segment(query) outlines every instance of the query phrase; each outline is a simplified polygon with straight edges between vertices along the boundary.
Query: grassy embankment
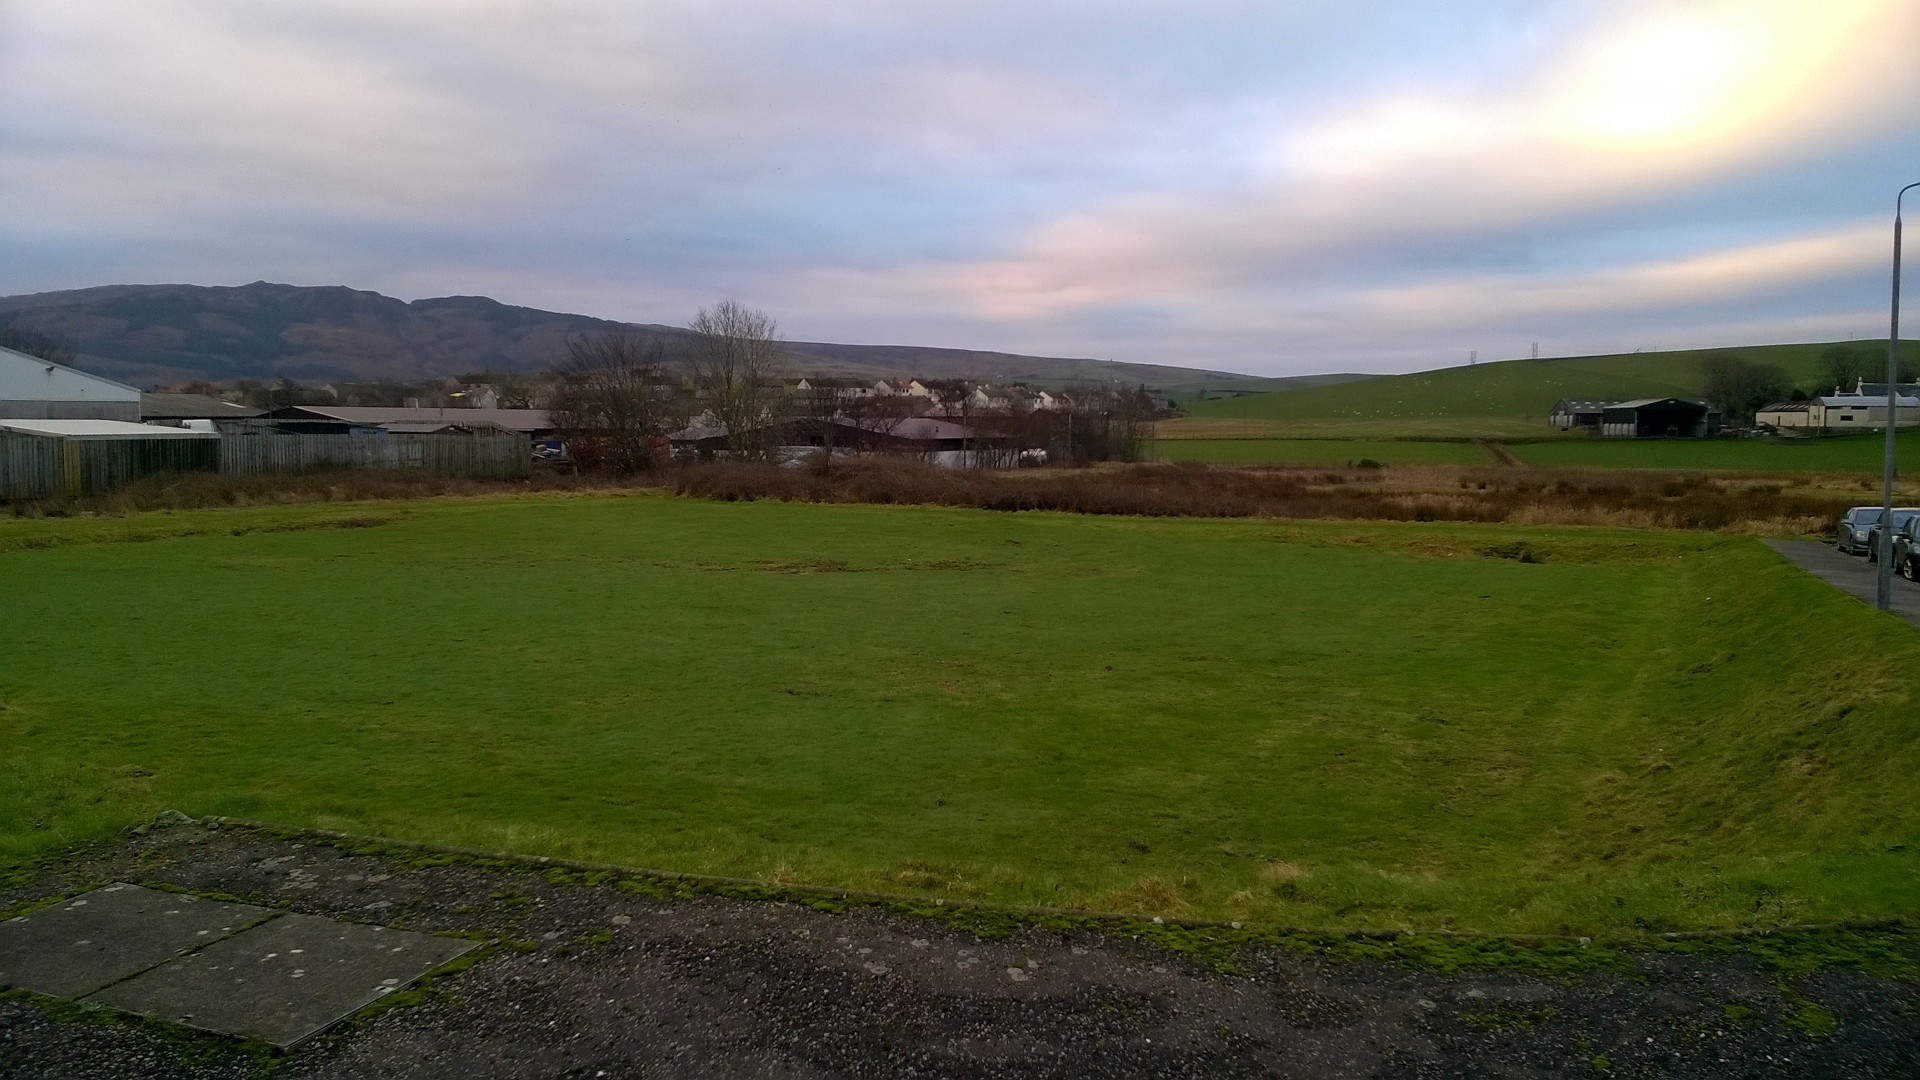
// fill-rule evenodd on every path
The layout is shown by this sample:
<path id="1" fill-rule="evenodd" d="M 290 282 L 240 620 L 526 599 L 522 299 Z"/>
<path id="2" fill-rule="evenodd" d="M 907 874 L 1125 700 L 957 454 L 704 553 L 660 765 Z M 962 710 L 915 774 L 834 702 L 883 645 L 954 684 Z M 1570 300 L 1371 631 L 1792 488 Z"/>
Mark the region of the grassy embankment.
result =
<path id="1" fill-rule="evenodd" d="M 1158 438 L 1465 438 L 1470 437 L 1535 438 L 1553 435 L 1544 419 L 1558 399 L 1614 399 L 1699 395 L 1706 382 L 1705 362 L 1715 355 L 1781 366 L 1795 384 L 1814 390 L 1820 386 L 1819 354 L 1828 344 L 1815 343 L 1493 362 L 1335 385 L 1222 398 L 1189 405 L 1191 416 L 1161 424 Z M 1920 343 L 1906 342 L 1902 347 L 1920 358 Z M 1871 350 L 1874 342 L 1850 343 Z"/>
<path id="2" fill-rule="evenodd" d="M 912 507 L 721 504 L 648 495 L 476 499 L 0 523 L 0 851 L 27 857 L 110 832 L 166 807 L 440 842 L 721 874 L 980 899 L 1308 924 L 1590 932 L 1756 925 L 1913 913 L 1920 898 L 1920 812 L 1908 796 L 1920 756 L 1913 729 L 1920 634 L 1791 569 L 1755 541 L 1695 534 L 1443 524 L 1108 518 Z"/>

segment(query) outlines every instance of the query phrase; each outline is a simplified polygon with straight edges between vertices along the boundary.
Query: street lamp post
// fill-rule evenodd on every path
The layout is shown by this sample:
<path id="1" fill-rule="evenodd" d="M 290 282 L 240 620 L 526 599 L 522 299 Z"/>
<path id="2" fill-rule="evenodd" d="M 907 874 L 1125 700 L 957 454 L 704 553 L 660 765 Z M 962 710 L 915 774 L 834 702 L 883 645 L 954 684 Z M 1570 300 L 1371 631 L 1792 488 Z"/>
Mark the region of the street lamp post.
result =
<path id="1" fill-rule="evenodd" d="M 1886 379 L 1887 403 L 1883 476 L 1883 509 L 1879 539 L 1876 605 L 1879 610 L 1890 610 L 1892 605 L 1893 488 L 1896 464 L 1897 386 L 1899 347 L 1899 312 L 1901 277 L 1901 244 L 1902 222 L 1901 203 L 1906 192 L 1920 186 L 1920 181 L 1901 188 L 1896 197 L 1896 213 L 1894 222 L 1891 303 L 1891 321 Z"/>

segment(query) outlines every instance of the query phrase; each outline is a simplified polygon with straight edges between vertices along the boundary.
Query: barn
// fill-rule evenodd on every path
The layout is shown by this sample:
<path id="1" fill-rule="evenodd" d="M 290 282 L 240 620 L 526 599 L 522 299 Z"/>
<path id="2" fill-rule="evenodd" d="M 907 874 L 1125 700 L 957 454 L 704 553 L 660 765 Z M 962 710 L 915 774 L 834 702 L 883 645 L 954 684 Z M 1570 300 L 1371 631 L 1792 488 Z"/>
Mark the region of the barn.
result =
<path id="1" fill-rule="evenodd" d="M 1607 405 L 1602 415 L 1600 430 L 1603 436 L 1617 438 L 1707 438 L 1719 433 L 1720 413 L 1706 402 L 1691 399 L 1659 398 L 1630 400 Z"/>
<path id="2" fill-rule="evenodd" d="M 1548 416 L 1550 426 L 1563 430 L 1578 428 L 1597 429 L 1601 423 L 1603 415 L 1609 403 L 1604 401 L 1561 399 Z"/>

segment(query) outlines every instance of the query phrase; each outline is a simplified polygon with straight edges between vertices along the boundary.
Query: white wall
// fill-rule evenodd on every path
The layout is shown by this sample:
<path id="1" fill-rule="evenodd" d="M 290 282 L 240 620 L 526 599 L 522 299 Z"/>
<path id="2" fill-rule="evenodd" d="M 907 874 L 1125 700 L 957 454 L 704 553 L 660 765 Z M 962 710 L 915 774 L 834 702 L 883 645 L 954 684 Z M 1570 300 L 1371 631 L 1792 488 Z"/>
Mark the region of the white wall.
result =
<path id="1" fill-rule="evenodd" d="M 69 418 L 90 417 L 138 420 L 141 392 L 136 388 L 88 374 L 9 349 L 0 348 L 0 415 L 15 418 Z"/>

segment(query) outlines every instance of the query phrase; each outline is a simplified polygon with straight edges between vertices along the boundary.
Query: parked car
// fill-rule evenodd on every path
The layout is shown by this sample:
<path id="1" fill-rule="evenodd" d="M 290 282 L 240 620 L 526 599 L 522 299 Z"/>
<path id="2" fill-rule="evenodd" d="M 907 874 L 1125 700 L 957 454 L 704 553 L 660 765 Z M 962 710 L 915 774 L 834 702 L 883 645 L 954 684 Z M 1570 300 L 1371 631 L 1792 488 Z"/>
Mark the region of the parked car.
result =
<path id="1" fill-rule="evenodd" d="M 1908 507 L 1901 507 L 1893 509 L 1892 518 L 1892 526 L 1896 537 L 1911 524 L 1914 518 L 1920 515 L 1920 508 Z M 1876 520 L 1864 535 L 1862 542 L 1866 545 L 1869 562 L 1877 562 L 1879 557 L 1880 525 Z"/>
<path id="2" fill-rule="evenodd" d="M 1911 516 L 1903 527 L 1897 529 L 1894 535 L 1892 562 L 1895 573 L 1920 583 L 1920 514 Z"/>
<path id="3" fill-rule="evenodd" d="M 1865 554 L 1864 541 L 1868 532 L 1879 520 L 1882 510 L 1881 506 L 1856 506 L 1847 511 L 1839 520 L 1836 531 L 1835 547 L 1840 552 L 1851 555 Z"/>

